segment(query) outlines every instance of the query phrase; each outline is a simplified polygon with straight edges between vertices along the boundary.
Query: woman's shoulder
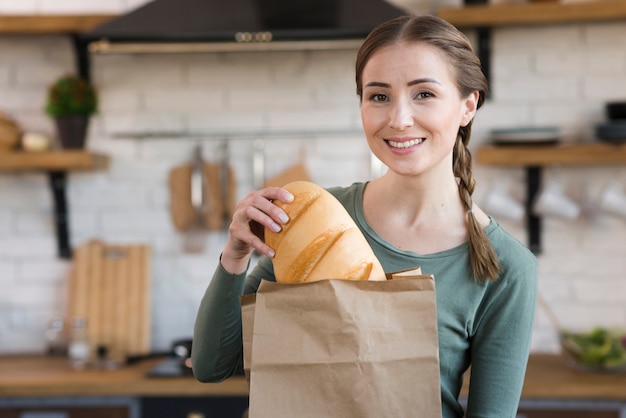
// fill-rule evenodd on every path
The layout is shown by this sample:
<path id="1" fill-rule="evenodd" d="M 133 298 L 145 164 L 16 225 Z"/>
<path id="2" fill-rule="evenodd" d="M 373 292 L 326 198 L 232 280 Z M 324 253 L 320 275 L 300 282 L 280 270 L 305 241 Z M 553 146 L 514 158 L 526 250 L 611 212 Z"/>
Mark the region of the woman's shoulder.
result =
<path id="1" fill-rule="evenodd" d="M 536 277 L 538 270 L 538 261 L 535 255 L 519 240 L 506 230 L 494 220 L 491 220 L 496 224 L 489 234 L 489 238 L 497 254 L 500 265 L 504 276 L 517 276 Z"/>

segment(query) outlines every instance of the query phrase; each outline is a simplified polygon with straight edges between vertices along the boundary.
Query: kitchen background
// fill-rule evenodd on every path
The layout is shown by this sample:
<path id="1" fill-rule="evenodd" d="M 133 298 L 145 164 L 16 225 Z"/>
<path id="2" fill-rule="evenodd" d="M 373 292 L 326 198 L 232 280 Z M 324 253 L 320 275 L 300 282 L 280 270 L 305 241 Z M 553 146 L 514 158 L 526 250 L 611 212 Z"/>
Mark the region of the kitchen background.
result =
<path id="1" fill-rule="evenodd" d="M 237 195 L 241 199 L 253 186 L 254 142 L 239 133 L 263 131 L 306 131 L 312 133 L 285 138 L 268 136 L 264 141 L 265 174 L 268 178 L 302 161 L 313 179 L 322 186 L 347 185 L 374 177 L 367 145 L 359 132 L 360 121 L 353 74 L 354 50 L 341 51 L 257 52 L 163 55 L 94 55 L 91 74 L 100 94 L 100 111 L 91 124 L 87 148 L 111 156 L 107 170 L 69 174 L 68 192 L 71 243 L 76 247 L 96 238 L 109 243 L 146 243 L 152 247 L 151 345 L 154 350 L 167 350 L 174 339 L 191 337 L 197 306 L 217 263 L 226 232 L 212 232 L 202 255 L 183 252 L 180 235 L 170 220 L 169 170 L 191 160 L 195 145 L 202 144 L 205 159 L 215 159 L 226 135 L 140 139 L 122 133 L 195 131 L 233 133 L 228 140 L 229 160 L 237 176 Z M 492 96 L 476 117 L 472 148 L 488 142 L 491 129 L 524 126 L 557 126 L 566 133 L 566 141 L 594 141 L 593 125 L 605 121 L 604 105 L 607 101 L 626 99 L 626 24 L 619 22 L 500 28 L 493 31 Z M 1 173 L 0 178 L 0 354 L 45 351 L 45 329 L 50 318 L 65 312 L 70 261 L 58 259 L 51 196 L 46 175 L 39 173 Z M 626 326 L 626 220 L 585 211 L 577 220 L 545 219 L 540 267 L 540 292 L 565 327 Z M 16 119 L 25 130 L 54 134 L 53 123 L 43 112 L 47 86 L 62 74 L 76 71 L 70 37 L 43 35 L 1 35 L 0 44 L 0 111 Z M 612 178 L 626 187 L 626 167 L 620 166 L 547 167 L 543 179 L 560 181 L 574 199 L 586 206 Z M 21 0 L 0 0 L 0 13 L 121 13 L 142 5 L 146 0 Z M 524 194 L 524 170 L 516 168 L 475 167 L 478 186 L 474 197 L 480 205 L 493 185 L 506 185 L 518 199 Z M 555 331 L 544 310 L 538 309 L 532 351 L 553 352 L 559 350 Z M 503 225 L 523 242 L 527 242 L 524 222 L 502 219 Z M 415 1 L 394 1 L 416 12 L 433 11 L 433 4 Z"/>

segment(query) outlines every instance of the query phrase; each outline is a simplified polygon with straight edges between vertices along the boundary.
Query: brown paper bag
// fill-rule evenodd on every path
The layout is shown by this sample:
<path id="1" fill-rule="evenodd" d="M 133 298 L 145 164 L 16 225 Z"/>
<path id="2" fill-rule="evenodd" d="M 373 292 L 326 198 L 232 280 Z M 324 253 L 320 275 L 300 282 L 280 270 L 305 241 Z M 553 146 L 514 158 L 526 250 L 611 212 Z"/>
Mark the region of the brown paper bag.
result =
<path id="1" fill-rule="evenodd" d="M 250 418 L 277 417 L 317 417 L 333 418 L 400 417 L 441 418 L 441 408 L 436 307 L 433 276 L 427 275 L 412 276 L 405 272 L 402 280 L 374 281 L 350 281 L 333 279 L 301 284 L 283 284 L 263 280 L 255 296 L 243 296 L 242 303 L 244 354 L 244 368 L 249 369 L 250 387 Z"/>
<path id="2" fill-rule="evenodd" d="M 240 301 L 242 308 L 242 336 L 244 359 L 244 372 L 249 384 L 250 381 L 250 365 L 252 350 L 252 342 L 254 323 L 256 294 L 248 294 L 240 297 Z"/>

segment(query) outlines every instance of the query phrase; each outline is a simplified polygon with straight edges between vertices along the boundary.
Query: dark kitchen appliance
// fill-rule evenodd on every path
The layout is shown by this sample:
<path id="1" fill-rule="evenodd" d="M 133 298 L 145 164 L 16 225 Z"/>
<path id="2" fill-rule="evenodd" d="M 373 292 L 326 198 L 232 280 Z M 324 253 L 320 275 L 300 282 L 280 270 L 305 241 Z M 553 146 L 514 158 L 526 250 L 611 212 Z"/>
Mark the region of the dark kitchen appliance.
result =
<path id="1" fill-rule="evenodd" d="M 613 102 L 609 102 L 605 104 L 605 111 L 607 118 L 611 121 L 626 121 L 626 101 L 615 101 Z"/>
<path id="2" fill-rule="evenodd" d="M 408 13 L 383 0 L 231 0 L 227 2 L 218 0 L 155 0 L 122 16 L 113 19 L 86 33 L 83 37 L 93 41 L 102 40 L 111 43 L 221 43 L 258 45 L 274 43 L 278 41 L 305 41 L 363 39 L 374 26 L 384 21 Z"/>
<path id="3" fill-rule="evenodd" d="M 626 143 L 626 119 L 620 119 L 616 120 L 613 120 L 606 123 L 600 123 L 595 126 L 595 131 L 596 135 L 599 139 L 610 143 L 619 144 Z"/>
<path id="4" fill-rule="evenodd" d="M 192 339 L 187 340 L 181 340 L 175 341 L 172 345 L 172 349 L 170 354 L 156 366 L 151 369 L 148 373 L 148 377 L 171 377 L 194 376 L 191 367 L 191 355 Z"/>

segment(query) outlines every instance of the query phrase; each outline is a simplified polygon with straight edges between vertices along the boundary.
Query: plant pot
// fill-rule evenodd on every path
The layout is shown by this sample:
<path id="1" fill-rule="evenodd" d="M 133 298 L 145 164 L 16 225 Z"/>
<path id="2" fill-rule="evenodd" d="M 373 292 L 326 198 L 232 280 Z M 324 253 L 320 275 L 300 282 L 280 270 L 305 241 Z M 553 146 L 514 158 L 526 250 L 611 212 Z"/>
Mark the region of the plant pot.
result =
<path id="1" fill-rule="evenodd" d="M 55 119 L 57 128 L 58 135 L 61 147 L 64 149 L 83 149 L 85 144 L 89 121 L 90 120 L 88 116 L 71 116 L 67 117 L 59 117 Z"/>

